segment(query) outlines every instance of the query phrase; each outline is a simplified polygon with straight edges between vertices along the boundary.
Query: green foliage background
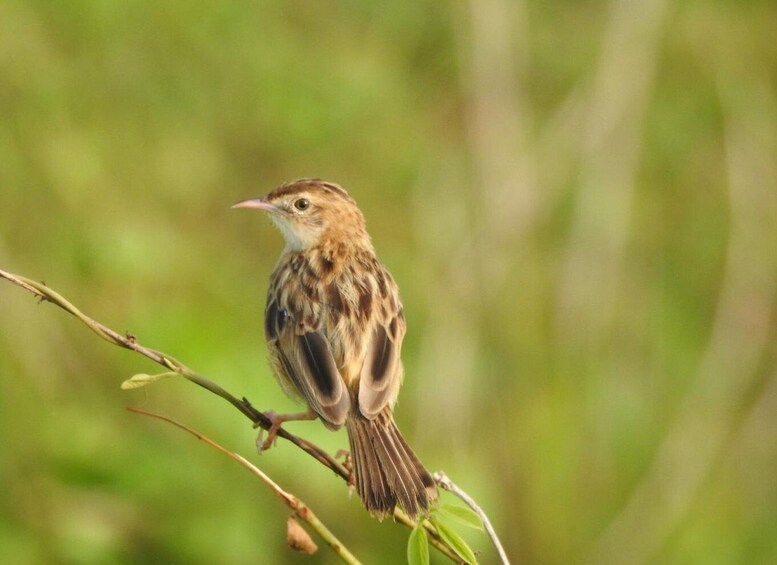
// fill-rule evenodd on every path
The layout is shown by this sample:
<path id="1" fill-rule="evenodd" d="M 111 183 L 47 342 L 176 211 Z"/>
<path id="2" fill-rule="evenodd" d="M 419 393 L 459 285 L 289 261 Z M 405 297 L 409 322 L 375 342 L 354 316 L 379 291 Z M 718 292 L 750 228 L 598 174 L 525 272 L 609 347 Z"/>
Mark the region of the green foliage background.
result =
<path id="1" fill-rule="evenodd" d="M 445 2 L 152 2 L 3 0 L 0 4 L 0 267 L 47 282 L 92 316 L 172 355 L 263 408 L 294 410 L 268 373 L 261 335 L 263 294 L 282 241 L 264 217 L 228 207 L 296 176 L 321 176 L 347 186 L 364 210 L 379 254 L 401 284 L 409 325 L 405 349 L 407 376 L 396 418 L 430 469 L 444 469 L 486 508 L 515 563 L 772 563 L 777 561 L 777 308 L 777 7 L 772 1 Z M 0 292 L 0 553 L 6 563 L 215 562 L 245 563 L 335 562 L 325 548 L 314 558 L 295 556 L 285 546 L 286 507 L 240 467 L 173 428 L 124 412 L 133 404 L 167 414 L 250 457 L 255 434 L 232 408 L 181 379 L 128 393 L 117 388 L 130 374 L 155 371 L 147 361 L 102 343 L 68 316 L 3 283 Z M 308 504 L 367 563 L 403 561 L 408 530 L 369 519 L 336 478 L 284 443 L 253 461 Z M 292 429 L 334 451 L 348 444 L 316 423 L 298 423 Z M 485 563 L 495 562 L 486 538 L 465 532 Z"/>

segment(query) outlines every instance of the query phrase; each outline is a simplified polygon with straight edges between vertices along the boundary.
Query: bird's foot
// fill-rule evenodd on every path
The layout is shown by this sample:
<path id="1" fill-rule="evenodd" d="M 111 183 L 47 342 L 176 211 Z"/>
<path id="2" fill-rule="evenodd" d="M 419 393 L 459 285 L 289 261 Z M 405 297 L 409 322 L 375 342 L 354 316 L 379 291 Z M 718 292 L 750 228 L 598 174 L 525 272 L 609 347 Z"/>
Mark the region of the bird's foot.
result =
<path id="1" fill-rule="evenodd" d="M 282 424 L 288 421 L 311 420 L 318 416 L 310 410 L 302 413 L 282 414 L 278 414 L 271 410 L 262 413 L 270 422 L 270 426 L 267 430 L 267 437 L 264 439 L 264 429 L 260 429 L 256 442 L 257 450 L 261 453 L 273 446 L 278 434 L 282 428 Z M 253 427 L 261 427 L 257 422 Z"/>
<path id="2" fill-rule="evenodd" d="M 351 454 L 349 450 L 341 449 L 336 452 L 334 456 L 336 460 L 343 459 L 343 466 L 347 469 L 350 474 L 349 483 L 350 486 L 355 486 L 355 477 L 353 471 Z"/>
<path id="3" fill-rule="evenodd" d="M 344 468 L 345 466 L 350 472 L 351 468 L 351 456 L 350 451 L 344 449 L 340 449 L 334 455 L 335 459 L 339 460 L 342 459 Z"/>

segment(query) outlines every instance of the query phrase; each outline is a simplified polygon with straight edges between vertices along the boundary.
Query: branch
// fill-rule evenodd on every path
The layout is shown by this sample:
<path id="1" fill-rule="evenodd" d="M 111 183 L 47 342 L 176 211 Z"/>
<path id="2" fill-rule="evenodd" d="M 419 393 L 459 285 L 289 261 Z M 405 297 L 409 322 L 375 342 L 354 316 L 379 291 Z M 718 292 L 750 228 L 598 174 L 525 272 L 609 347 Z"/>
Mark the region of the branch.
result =
<path id="1" fill-rule="evenodd" d="M 5 279 L 29 291 L 41 301 L 51 302 L 76 317 L 101 338 L 117 346 L 131 350 L 178 374 L 222 398 L 234 406 L 256 426 L 268 431 L 272 423 L 263 413 L 259 411 L 245 398 L 239 399 L 212 381 L 194 371 L 170 355 L 141 345 L 132 334 L 122 335 L 88 316 L 58 293 L 43 283 L 0 269 L 0 277 Z M 305 439 L 290 433 L 281 427 L 276 435 L 289 441 L 341 477 L 346 483 L 351 484 L 351 472 L 324 450 Z M 429 543 L 447 557 L 456 562 L 461 561 L 457 554 L 429 522 L 425 520 L 424 527 L 427 531 Z M 396 506 L 393 516 L 394 520 L 412 529 L 416 527 L 416 522 Z"/>
<path id="2" fill-rule="evenodd" d="M 498 553 L 500 560 L 503 565 L 510 565 L 505 551 L 489 519 L 483 510 L 479 506 L 474 499 L 459 487 L 441 470 L 433 474 L 433 478 L 440 488 L 447 490 L 457 496 L 473 510 L 481 520 L 487 533 Z"/>
<path id="3" fill-rule="evenodd" d="M 193 435 L 198 439 L 228 456 L 258 477 L 273 490 L 294 513 L 298 517 L 307 522 L 345 563 L 356 565 L 360 563 L 348 550 L 340 540 L 321 522 L 307 505 L 294 495 L 285 491 L 266 474 L 239 454 L 232 452 L 200 433 L 168 417 L 143 410 L 139 408 L 129 407 L 128 410 L 135 413 L 155 418 L 169 423 Z"/>

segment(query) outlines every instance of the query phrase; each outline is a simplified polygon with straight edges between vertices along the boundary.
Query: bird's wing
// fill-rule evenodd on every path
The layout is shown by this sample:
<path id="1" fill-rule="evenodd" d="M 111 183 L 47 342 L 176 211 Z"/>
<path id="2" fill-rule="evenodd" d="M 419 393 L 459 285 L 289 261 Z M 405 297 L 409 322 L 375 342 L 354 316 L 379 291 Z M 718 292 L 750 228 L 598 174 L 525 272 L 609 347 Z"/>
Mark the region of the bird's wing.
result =
<path id="1" fill-rule="evenodd" d="M 302 313 L 296 314 L 285 309 L 279 309 L 274 300 L 269 302 L 265 314 L 265 328 L 268 345 L 273 348 L 283 370 L 298 392 L 304 397 L 311 409 L 315 412 L 331 427 L 337 428 L 345 422 L 350 406 L 350 398 L 331 352 L 330 345 L 322 333 L 313 329 L 318 326 L 313 320 L 303 318 Z"/>
<path id="2" fill-rule="evenodd" d="M 368 346 L 361 372 L 358 397 L 359 401 L 359 409 L 364 416 L 371 419 L 381 412 L 385 406 L 393 404 L 401 383 L 403 370 L 400 359 L 401 345 L 405 334 L 406 326 L 402 310 L 398 309 L 388 321 L 376 321 Z"/>

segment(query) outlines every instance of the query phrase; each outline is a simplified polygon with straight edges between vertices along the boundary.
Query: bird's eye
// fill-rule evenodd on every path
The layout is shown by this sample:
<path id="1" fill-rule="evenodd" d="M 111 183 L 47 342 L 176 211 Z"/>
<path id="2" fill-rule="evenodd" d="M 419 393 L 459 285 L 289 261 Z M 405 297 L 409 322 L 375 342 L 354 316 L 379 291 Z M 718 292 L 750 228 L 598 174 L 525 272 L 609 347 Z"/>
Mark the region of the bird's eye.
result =
<path id="1" fill-rule="evenodd" d="M 294 202 L 294 206 L 297 210 L 302 211 L 303 211 L 308 209 L 310 205 L 310 201 L 308 199 L 304 198 L 300 198 Z"/>

